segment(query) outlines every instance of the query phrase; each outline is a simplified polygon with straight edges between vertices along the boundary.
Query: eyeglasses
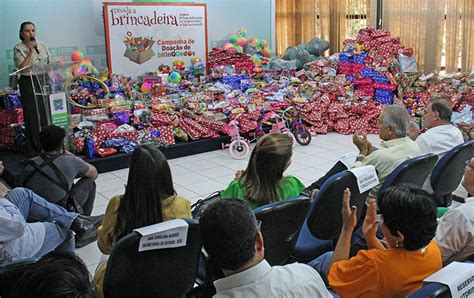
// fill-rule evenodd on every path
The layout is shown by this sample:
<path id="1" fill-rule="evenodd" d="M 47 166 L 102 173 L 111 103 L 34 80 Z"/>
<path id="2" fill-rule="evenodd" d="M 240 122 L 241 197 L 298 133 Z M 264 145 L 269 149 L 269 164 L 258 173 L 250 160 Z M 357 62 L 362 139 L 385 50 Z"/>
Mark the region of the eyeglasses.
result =
<path id="1" fill-rule="evenodd" d="M 474 169 L 473 165 L 472 167 L 470 161 L 472 160 L 466 160 L 465 163 L 465 170 L 472 170 Z"/>

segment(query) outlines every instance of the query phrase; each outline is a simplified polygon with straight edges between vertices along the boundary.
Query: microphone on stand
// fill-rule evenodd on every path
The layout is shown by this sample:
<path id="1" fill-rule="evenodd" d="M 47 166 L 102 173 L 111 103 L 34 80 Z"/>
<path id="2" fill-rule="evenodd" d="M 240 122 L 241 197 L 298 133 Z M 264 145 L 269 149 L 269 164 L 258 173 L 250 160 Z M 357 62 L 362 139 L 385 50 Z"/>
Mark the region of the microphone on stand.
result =
<path id="1" fill-rule="evenodd" d="M 38 48 L 34 37 L 31 37 L 31 41 L 34 42 L 34 47 L 38 55 L 39 53 L 40 55 Z"/>

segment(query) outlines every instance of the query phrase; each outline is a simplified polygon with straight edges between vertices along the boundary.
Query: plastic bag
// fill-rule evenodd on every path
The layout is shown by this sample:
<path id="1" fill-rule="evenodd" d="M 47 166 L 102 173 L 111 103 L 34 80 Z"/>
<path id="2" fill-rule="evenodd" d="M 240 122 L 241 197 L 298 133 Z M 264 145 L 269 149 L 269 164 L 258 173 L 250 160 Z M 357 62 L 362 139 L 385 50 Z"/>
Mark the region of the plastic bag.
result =
<path id="1" fill-rule="evenodd" d="M 330 47 L 329 42 L 324 39 L 320 38 L 313 38 L 306 44 L 306 48 L 309 53 L 316 56 L 320 56 Z"/>
<path id="2" fill-rule="evenodd" d="M 399 61 L 400 72 L 404 73 L 406 72 L 410 73 L 411 72 L 418 72 L 417 64 L 416 62 L 416 58 L 414 57 L 405 56 L 404 54 L 400 53 L 399 52 L 398 63 Z"/>

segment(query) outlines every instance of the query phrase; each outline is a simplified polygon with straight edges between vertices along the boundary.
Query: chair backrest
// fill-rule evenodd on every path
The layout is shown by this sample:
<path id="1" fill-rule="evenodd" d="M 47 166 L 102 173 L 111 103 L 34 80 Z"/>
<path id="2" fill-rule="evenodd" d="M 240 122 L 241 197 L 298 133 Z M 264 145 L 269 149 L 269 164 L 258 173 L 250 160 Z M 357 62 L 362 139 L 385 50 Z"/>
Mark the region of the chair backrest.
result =
<path id="1" fill-rule="evenodd" d="M 310 202 L 309 198 L 304 197 L 282 201 L 265 205 L 254 209 L 255 217 L 262 222 L 260 228 L 263 235 L 265 248 L 265 259 L 272 265 L 282 265 L 287 261 L 296 242 L 296 238 L 309 210 Z"/>
<path id="2" fill-rule="evenodd" d="M 357 207 L 357 217 L 359 222 L 364 213 L 365 201 L 369 192 L 360 193 L 358 187 L 356 178 L 350 171 L 346 170 L 330 177 L 322 186 L 312 204 L 310 212 L 307 221 L 310 232 L 315 237 L 322 240 L 333 240 L 338 238 L 342 227 L 342 218 L 341 214 L 343 194 L 345 188 L 349 188 L 352 194 L 350 204 Z"/>
<path id="3" fill-rule="evenodd" d="M 464 163 L 465 161 L 474 157 L 474 140 L 472 140 L 459 145 L 447 152 L 438 162 L 434 168 L 431 177 L 431 185 L 433 190 L 436 195 L 444 195 L 452 193 L 459 185 L 462 179 L 464 172 Z"/>
<path id="4" fill-rule="evenodd" d="M 186 219 L 189 225 L 186 246 L 174 248 L 151 250 L 139 252 L 138 249 L 141 236 L 136 232 L 130 233 L 118 241 L 113 248 L 109 258 L 104 279 L 104 293 L 105 297 L 179 297 L 184 296 L 187 292 L 193 288 L 194 283 L 197 273 L 200 253 L 202 245 L 199 225 L 196 220 Z"/>
<path id="5" fill-rule="evenodd" d="M 448 286 L 445 285 L 440 283 L 427 283 L 421 288 L 407 296 L 407 298 L 445 298 L 451 297 L 451 294 Z"/>
<path id="6" fill-rule="evenodd" d="M 396 185 L 403 183 L 408 183 L 412 184 L 421 188 L 431 172 L 435 166 L 438 159 L 437 155 L 430 153 L 406 160 L 393 170 L 386 178 L 384 182 L 379 190 L 377 196 L 377 200 L 379 204 L 381 198 L 380 195 L 382 191 L 391 186 Z"/>

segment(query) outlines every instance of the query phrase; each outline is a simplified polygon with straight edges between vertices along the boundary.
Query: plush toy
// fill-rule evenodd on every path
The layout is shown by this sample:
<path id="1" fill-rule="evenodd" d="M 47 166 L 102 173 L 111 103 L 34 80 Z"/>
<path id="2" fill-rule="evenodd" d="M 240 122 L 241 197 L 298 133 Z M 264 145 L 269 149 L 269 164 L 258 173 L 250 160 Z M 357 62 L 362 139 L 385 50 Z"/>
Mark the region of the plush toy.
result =
<path id="1" fill-rule="evenodd" d="M 160 73 L 163 74 L 169 74 L 171 73 L 171 69 L 170 66 L 163 64 L 161 64 L 158 69 L 159 69 Z"/>
<path id="2" fill-rule="evenodd" d="M 205 70 L 205 65 L 201 60 L 199 57 L 194 57 L 192 58 L 191 59 L 191 69 L 190 69 L 195 77 L 197 77 L 203 75 Z"/>
<path id="3" fill-rule="evenodd" d="M 175 59 L 173 62 L 173 70 L 176 71 L 181 72 L 185 70 L 185 62 L 183 60 L 179 59 Z"/>

